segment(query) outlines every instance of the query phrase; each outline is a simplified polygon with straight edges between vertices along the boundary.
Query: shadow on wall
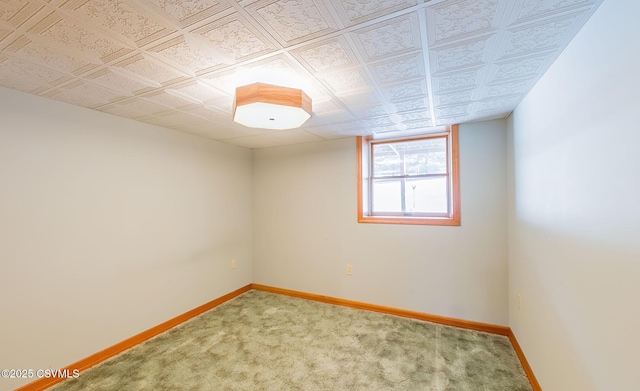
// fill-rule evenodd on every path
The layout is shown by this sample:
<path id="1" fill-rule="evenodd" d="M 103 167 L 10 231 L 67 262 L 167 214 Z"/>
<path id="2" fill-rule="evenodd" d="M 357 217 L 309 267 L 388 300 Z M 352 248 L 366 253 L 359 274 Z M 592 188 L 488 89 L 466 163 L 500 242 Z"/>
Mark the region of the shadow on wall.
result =
<path id="1" fill-rule="evenodd" d="M 637 279 L 640 274 L 640 257 L 638 253 L 617 250 L 615 244 L 588 236 L 568 235 L 559 231 L 519 221 L 511 241 L 511 275 L 516 276 L 511 295 L 523 294 L 521 309 L 517 305 L 512 307 L 511 326 L 516 334 L 523 332 L 529 335 L 524 341 L 542 346 L 552 346 L 557 358 L 551 360 L 547 357 L 528 357 L 533 369 L 549 366 L 544 373 L 554 373 L 557 380 L 551 384 L 584 384 L 584 389 L 591 389 L 595 383 L 599 389 L 624 389 L 611 385 L 615 373 L 634 373 L 633 360 L 624 359 L 635 357 L 639 348 L 636 336 L 639 327 L 640 311 L 636 300 L 640 296 Z M 544 353 L 545 349 L 532 349 L 525 344 L 524 352 Z M 581 374 L 579 379 L 562 379 L 565 374 Z M 608 378 L 594 378 L 595 374 L 608 375 Z M 620 352 L 626 350 L 626 354 L 621 357 Z"/>

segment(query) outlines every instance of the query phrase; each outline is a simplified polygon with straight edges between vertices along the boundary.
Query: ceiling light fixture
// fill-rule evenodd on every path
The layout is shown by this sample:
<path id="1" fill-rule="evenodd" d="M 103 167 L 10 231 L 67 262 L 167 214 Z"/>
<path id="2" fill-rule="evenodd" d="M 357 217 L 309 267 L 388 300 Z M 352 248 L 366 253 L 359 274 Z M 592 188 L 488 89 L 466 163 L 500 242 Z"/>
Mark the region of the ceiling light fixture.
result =
<path id="1" fill-rule="evenodd" d="M 235 106 L 233 116 L 234 121 L 248 127 L 270 129 L 287 129 L 298 128 L 312 116 L 312 99 L 299 89 L 284 87 L 261 83 L 256 83 L 236 88 Z"/>

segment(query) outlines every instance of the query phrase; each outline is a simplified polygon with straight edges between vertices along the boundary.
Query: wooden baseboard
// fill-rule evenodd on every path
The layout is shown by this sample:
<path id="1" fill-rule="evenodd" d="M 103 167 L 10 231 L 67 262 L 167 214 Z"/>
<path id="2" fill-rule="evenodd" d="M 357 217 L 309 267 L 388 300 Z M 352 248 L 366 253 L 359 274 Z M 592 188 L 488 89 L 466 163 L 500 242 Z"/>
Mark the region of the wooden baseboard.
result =
<path id="1" fill-rule="evenodd" d="M 167 321 L 94 354 L 61 369 L 68 369 L 70 372 L 76 369 L 81 372 L 102 362 L 153 337 L 170 329 L 186 321 L 211 309 L 252 289 L 252 285 L 250 284 L 245 286 L 193 309 Z M 15 391 L 41 391 L 67 379 L 64 378 L 42 378 L 16 389 Z"/>
<path id="2" fill-rule="evenodd" d="M 77 369 L 81 372 L 180 324 L 252 289 L 326 303 L 382 313 L 425 321 L 456 327 L 508 336 L 529 380 L 534 391 L 543 391 L 540 386 L 519 345 L 515 336 L 509 327 L 434 315 L 412 311 L 336 298 L 257 284 L 249 284 L 156 326 L 110 347 L 85 358 L 62 369 L 72 371 Z M 15 391 L 42 391 L 66 379 L 63 378 L 42 378 L 16 389 Z"/>
<path id="3" fill-rule="evenodd" d="M 512 330 L 510 328 L 508 337 L 519 359 L 529 381 L 534 391 L 543 391 L 535 376 L 521 348 Z"/>
<path id="4" fill-rule="evenodd" d="M 509 327 L 440 316 L 376 305 L 302 292 L 257 284 L 252 284 L 252 289 L 316 301 L 359 309 L 368 310 L 393 315 L 421 320 L 456 327 L 491 333 L 506 336 L 508 337 L 519 359 L 527 377 L 534 391 L 542 391 L 542 390 L 533 372 L 512 331 Z"/>
<path id="5" fill-rule="evenodd" d="M 256 284 L 252 284 L 252 289 L 268 292 L 300 298 L 327 303 L 388 314 L 451 326 L 479 331 L 506 336 L 508 336 L 510 331 L 509 327 L 492 324 L 484 323 L 453 318 L 400 309 L 336 298 L 314 294 Z"/>

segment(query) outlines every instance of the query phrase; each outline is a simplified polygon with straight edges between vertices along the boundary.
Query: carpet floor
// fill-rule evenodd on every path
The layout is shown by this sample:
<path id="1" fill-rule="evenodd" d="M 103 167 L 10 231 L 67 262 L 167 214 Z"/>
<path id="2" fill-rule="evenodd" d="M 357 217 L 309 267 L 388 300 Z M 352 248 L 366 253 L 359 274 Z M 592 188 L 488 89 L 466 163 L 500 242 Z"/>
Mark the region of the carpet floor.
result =
<path id="1" fill-rule="evenodd" d="M 349 390 L 510 391 L 532 391 L 525 374 L 507 337 L 445 326 L 409 319 L 257 291 L 250 291 L 80 374 L 80 378 L 68 380 L 54 387 L 50 391 L 101 390 L 136 391 L 149 390 L 159 391 L 240 390 L 283 391 Z"/>

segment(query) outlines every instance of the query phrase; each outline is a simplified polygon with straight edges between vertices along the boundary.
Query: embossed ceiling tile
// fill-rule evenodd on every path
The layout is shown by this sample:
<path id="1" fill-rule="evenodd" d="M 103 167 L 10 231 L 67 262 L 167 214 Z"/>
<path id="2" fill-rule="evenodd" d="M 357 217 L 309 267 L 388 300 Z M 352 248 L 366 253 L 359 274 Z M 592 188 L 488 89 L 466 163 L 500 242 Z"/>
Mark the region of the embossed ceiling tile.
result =
<path id="1" fill-rule="evenodd" d="M 369 89 L 370 87 L 366 80 L 366 77 L 361 69 L 351 69 L 321 76 L 320 79 L 325 82 L 328 87 L 335 93 L 339 94 L 357 90 L 362 90 Z"/>
<path id="2" fill-rule="evenodd" d="M 61 44 L 69 50 L 73 51 L 77 51 L 88 56 L 96 61 L 116 55 L 123 55 L 132 50 L 108 38 L 104 35 L 99 35 L 86 28 L 73 23 L 67 20 L 62 20 L 42 32 L 41 36 L 50 40 L 51 47 L 55 47 Z"/>
<path id="3" fill-rule="evenodd" d="M 99 62 L 92 64 L 76 56 L 68 55 L 50 46 L 35 41 L 31 41 L 15 53 L 15 57 L 22 59 L 26 61 L 57 71 L 73 75 L 76 70 L 92 65 L 94 67 L 100 66 Z"/>
<path id="4" fill-rule="evenodd" d="M 160 126 L 178 130 L 183 129 L 191 124 L 200 124 L 209 122 L 214 127 L 213 123 L 187 113 L 179 111 L 166 111 L 161 113 L 140 119 L 141 121 L 154 124 Z"/>
<path id="5" fill-rule="evenodd" d="M 313 126 L 320 125 L 346 122 L 355 120 L 356 118 L 347 111 L 343 110 L 329 113 L 314 113 L 310 119 L 305 123 L 305 126 Z"/>
<path id="6" fill-rule="evenodd" d="M 294 61 L 282 55 L 278 55 L 251 64 L 241 68 L 237 68 L 230 79 L 224 82 L 230 83 L 232 87 L 230 94 L 235 94 L 235 87 L 249 84 L 259 82 L 294 88 L 302 90 L 314 100 L 318 100 L 327 99 L 329 94 L 326 88 L 314 79 L 310 79 L 302 67 Z"/>
<path id="7" fill-rule="evenodd" d="M 138 98 L 133 101 L 127 102 L 127 104 L 131 109 L 140 111 L 141 112 L 145 112 L 150 115 L 161 112 L 166 110 L 166 108 L 157 104 L 143 100 Z"/>
<path id="8" fill-rule="evenodd" d="M 489 81 L 491 83 L 496 83 L 512 79 L 527 78 L 541 75 L 543 71 L 550 62 L 552 58 L 548 55 L 538 57 L 531 57 L 504 62 L 493 65 Z"/>
<path id="9" fill-rule="evenodd" d="M 112 102 L 122 97 L 120 93 L 100 87 L 94 84 L 82 81 L 79 81 L 63 87 L 59 89 L 43 95 L 47 97 L 74 105 L 92 108 Z"/>
<path id="10" fill-rule="evenodd" d="M 423 61 L 422 54 L 418 55 L 411 55 L 371 64 L 370 67 L 379 84 L 390 84 L 410 79 L 414 79 L 425 76 L 424 62 Z"/>
<path id="11" fill-rule="evenodd" d="M 207 0 L 151 0 L 152 3 L 173 19 L 180 22 L 180 26 L 184 27 L 212 16 L 231 7 L 225 1 Z"/>
<path id="12" fill-rule="evenodd" d="M 437 118 L 446 117 L 458 117 L 468 115 L 469 107 L 468 103 L 463 105 L 453 106 L 444 107 L 435 109 L 436 115 Z"/>
<path id="13" fill-rule="evenodd" d="M 327 100 L 334 96 L 334 95 L 329 92 L 327 88 L 320 84 L 316 79 L 313 79 L 300 84 L 296 87 L 302 90 L 312 99 L 312 102 L 321 101 Z"/>
<path id="14" fill-rule="evenodd" d="M 361 128 L 354 127 L 350 130 L 346 131 L 335 130 L 331 124 L 330 126 L 322 126 L 305 128 L 305 131 L 320 137 L 325 140 L 339 139 L 342 138 L 360 136 L 371 134 L 371 132 Z M 358 124 L 354 123 L 356 125 Z"/>
<path id="15" fill-rule="evenodd" d="M 180 36 L 176 38 L 150 49 L 151 52 L 156 52 L 166 60 L 175 65 L 191 72 L 194 77 L 197 72 L 213 69 L 224 65 L 224 59 L 220 58 L 215 50 L 208 50 L 203 46 L 191 44 L 186 40 L 184 36 Z"/>
<path id="16" fill-rule="evenodd" d="M 8 0 L 0 1 L 0 20 L 5 22 L 12 27 L 18 27 L 37 13 L 44 7 L 36 2 L 30 1 Z"/>
<path id="17" fill-rule="evenodd" d="M 233 111 L 234 100 L 234 96 L 227 96 L 227 97 L 216 99 L 210 103 L 207 103 L 207 107 L 211 107 L 209 106 L 215 107 L 215 110 L 221 113 L 224 113 L 224 119 L 230 119 Z"/>
<path id="18" fill-rule="evenodd" d="M 23 7 L 23 3 L 19 1 L 9 0 L 10 1 L 4 0 L 0 2 L 0 20 L 9 21 L 13 16 L 17 14 L 19 10 Z"/>
<path id="19" fill-rule="evenodd" d="M 374 126 L 368 127 L 372 134 L 377 134 L 392 133 L 404 131 L 408 128 L 403 124 L 390 124 L 392 125 Z"/>
<path id="20" fill-rule="evenodd" d="M 434 97 L 436 107 L 451 105 L 455 105 L 472 101 L 473 99 L 473 95 L 476 90 L 474 88 L 469 90 L 464 90 L 446 93 L 444 94 L 435 94 Z"/>
<path id="21" fill-rule="evenodd" d="M 519 6 L 514 14 L 516 17 L 511 23 L 516 23 L 525 22 L 535 18 L 540 18 L 545 17 L 559 13 L 574 10 L 581 7 L 589 7 L 601 2 L 603 0 L 527 0 L 523 2 L 518 2 Z"/>
<path id="22" fill-rule="evenodd" d="M 292 51 L 292 54 L 304 64 L 308 66 L 312 72 L 319 73 L 355 65 L 357 61 L 343 36 L 338 38 L 312 45 L 303 47 Z"/>
<path id="23" fill-rule="evenodd" d="M 301 143 L 315 141 L 322 141 L 321 137 L 315 135 L 307 132 L 302 129 L 291 129 L 287 130 L 277 130 L 258 135 L 225 139 L 223 142 L 249 148 L 256 148 Z"/>
<path id="24" fill-rule="evenodd" d="M 392 119 L 392 116 L 387 115 L 383 116 L 375 117 L 364 119 L 360 121 L 368 127 L 393 126 L 400 122 L 399 118 Z"/>
<path id="25" fill-rule="evenodd" d="M 114 68 L 120 68 L 160 84 L 162 84 L 187 75 L 175 69 L 171 69 L 167 66 L 164 66 L 158 61 L 149 56 L 137 55 L 135 56 L 115 64 Z"/>
<path id="26" fill-rule="evenodd" d="M 310 0 L 262 0 L 245 7 L 253 15 L 263 22 L 263 26 L 268 29 L 283 46 L 289 46 L 336 31 L 337 27 L 323 3 Z"/>
<path id="27" fill-rule="evenodd" d="M 147 43 L 151 40 L 159 38 L 168 35 L 171 31 L 143 14 L 141 9 L 136 8 L 133 3 L 120 0 L 89 0 L 80 6 L 73 9 L 73 13 L 81 18 L 111 31 L 121 36 L 140 43 L 142 42 Z"/>
<path id="28" fill-rule="evenodd" d="M 194 81 L 181 86 L 172 87 L 171 90 L 175 91 L 175 92 L 184 94 L 194 100 L 205 103 L 209 101 L 228 97 L 228 95 L 214 88 L 203 82 L 199 81 Z"/>
<path id="29" fill-rule="evenodd" d="M 232 15 L 193 31 L 207 38 L 213 45 L 226 53 L 234 59 L 238 61 L 268 53 L 275 50 L 261 34 L 249 25 L 245 25 L 236 15 Z"/>
<path id="30" fill-rule="evenodd" d="M 568 17 L 552 20 L 546 20 L 545 22 L 506 31 L 507 39 L 501 50 L 500 59 L 504 59 L 519 56 L 530 54 L 537 52 L 558 49 L 567 41 L 568 35 L 577 20 L 577 15 L 574 14 Z"/>
<path id="31" fill-rule="evenodd" d="M 327 126 L 318 126 L 305 128 L 306 131 L 317 136 L 321 137 L 325 140 L 331 140 L 341 138 L 360 136 L 367 136 L 374 133 L 371 129 L 362 127 L 361 123 L 355 122 L 347 122 L 339 124 L 334 124 Z"/>
<path id="32" fill-rule="evenodd" d="M 375 93 L 367 91 L 368 92 L 364 92 L 344 95 L 340 95 L 338 98 L 346 105 L 350 107 L 354 107 L 371 106 L 383 103 Z"/>
<path id="33" fill-rule="evenodd" d="M 402 113 L 404 112 L 417 110 L 428 111 L 429 109 L 429 100 L 426 98 L 415 98 L 401 101 L 391 102 L 397 113 Z"/>
<path id="34" fill-rule="evenodd" d="M 499 119 L 503 119 L 508 118 L 512 111 L 499 111 L 497 112 L 483 112 L 476 114 L 472 114 L 467 116 L 463 120 L 467 122 L 476 121 L 489 121 Z M 461 123 L 459 121 L 455 123 Z"/>
<path id="35" fill-rule="evenodd" d="M 421 121 L 430 121 L 431 117 L 430 112 L 425 110 L 420 110 L 416 111 L 403 113 L 398 114 L 403 124 L 404 123 L 414 122 Z"/>
<path id="36" fill-rule="evenodd" d="M 159 113 L 158 114 L 137 119 L 140 121 L 159 126 L 169 128 L 179 128 L 184 126 L 192 122 L 198 121 L 198 118 L 192 116 L 187 114 L 176 111 L 171 111 L 167 112 Z"/>
<path id="37" fill-rule="evenodd" d="M 418 19 L 416 14 L 412 13 L 364 28 L 356 31 L 352 33 L 359 48 L 367 62 L 382 58 L 387 56 L 400 54 L 419 49 L 421 46 Z"/>
<path id="38" fill-rule="evenodd" d="M 436 126 L 443 126 L 457 124 L 463 123 L 469 121 L 472 117 L 468 115 L 462 115 L 464 116 L 454 117 L 456 116 L 449 117 L 445 117 L 436 119 Z"/>
<path id="39" fill-rule="evenodd" d="M 345 110 L 338 103 L 330 99 L 319 101 L 313 101 L 313 113 L 323 115 L 321 114 L 326 114 L 338 112 Z"/>
<path id="40" fill-rule="evenodd" d="M 434 72 L 445 72 L 457 69 L 482 65 L 488 61 L 488 50 L 495 39 L 495 35 L 492 36 L 450 45 L 431 50 L 430 54 L 432 63 L 434 66 Z"/>
<path id="41" fill-rule="evenodd" d="M 172 109 L 177 109 L 181 107 L 189 105 L 195 102 L 184 95 L 171 93 L 170 91 L 159 91 L 151 93 L 147 94 L 141 97 L 146 100 L 159 104 Z"/>
<path id="42" fill-rule="evenodd" d="M 248 77 L 269 77 L 270 74 L 275 73 L 284 73 L 280 76 L 289 76 L 291 72 L 296 72 L 291 61 L 280 55 L 278 56 L 274 56 L 252 64 L 245 68 L 251 75 Z"/>
<path id="43" fill-rule="evenodd" d="M 136 119 L 138 117 L 134 115 L 133 115 L 123 110 L 120 109 L 123 107 L 127 107 L 116 104 L 106 104 L 108 105 L 103 105 L 96 108 L 96 110 L 106 113 L 115 115 L 121 117 L 132 119 Z"/>
<path id="44" fill-rule="evenodd" d="M 476 86 L 479 80 L 479 76 L 481 69 L 475 69 L 473 70 L 465 70 L 460 72 L 433 77 L 433 90 L 436 92 L 445 92 L 459 89 L 463 89 Z"/>
<path id="45" fill-rule="evenodd" d="M 183 111 L 192 115 L 208 121 L 217 122 L 225 122 L 229 123 L 231 116 L 230 112 L 226 112 L 219 109 L 212 105 L 206 105 L 203 107 L 194 107 Z"/>
<path id="46" fill-rule="evenodd" d="M 326 126 L 322 126 L 333 131 L 340 132 L 344 134 L 368 132 L 370 134 L 366 128 L 362 127 L 364 125 L 357 121 L 347 121 L 349 122 L 336 123 Z M 310 131 L 317 134 L 319 131 L 319 127 L 310 127 Z"/>
<path id="47" fill-rule="evenodd" d="M 521 99 L 523 95 L 513 95 L 495 99 L 479 101 L 474 104 L 474 111 L 479 112 L 493 112 L 498 111 L 505 112 L 509 112 L 513 111 L 518 103 Z"/>
<path id="48" fill-rule="evenodd" d="M 426 8 L 427 18 L 427 25 L 431 44 L 437 44 L 455 39 L 467 38 L 475 34 L 479 34 L 491 31 L 496 29 L 499 22 L 496 17 L 501 0 L 455 0 L 453 1 L 446 1 L 430 7 Z"/>
<path id="49" fill-rule="evenodd" d="M 62 16 L 59 12 L 53 11 L 49 11 L 49 8 L 43 8 L 42 14 L 38 15 L 37 19 L 33 20 L 33 23 L 30 23 L 24 26 L 27 33 L 35 35 L 39 35 L 41 34 L 55 24 L 58 23 L 62 20 Z"/>
<path id="50" fill-rule="evenodd" d="M 137 91 L 150 87 L 152 87 L 142 79 L 135 77 L 130 77 L 104 69 L 87 76 L 85 78 L 105 87 L 118 91 L 125 94 L 133 94 Z"/>
<path id="51" fill-rule="evenodd" d="M 367 118 L 387 115 L 393 113 L 393 109 L 386 105 L 377 105 L 373 106 L 368 106 L 356 108 L 350 108 L 358 118 L 365 119 Z"/>
<path id="52" fill-rule="evenodd" d="M 338 11 L 343 22 L 347 26 L 357 24 L 407 8 L 416 5 L 416 0 L 378 0 L 374 1 L 366 0 L 331 0 Z"/>
<path id="53" fill-rule="evenodd" d="M 529 79 L 519 80 L 505 83 L 489 85 L 483 87 L 481 95 L 483 99 L 489 98 L 502 97 L 500 96 L 509 95 L 515 93 L 523 94 L 527 92 L 536 80 L 534 77 Z"/>
<path id="54" fill-rule="evenodd" d="M 429 128 L 434 126 L 433 120 L 431 119 L 424 119 L 420 120 L 403 122 L 403 127 L 407 130 L 416 130 Z"/>
<path id="55" fill-rule="evenodd" d="M 148 102 L 140 100 L 135 100 L 133 101 L 128 101 L 121 103 L 115 103 L 99 107 L 97 110 L 115 115 L 132 119 L 136 119 L 148 116 L 154 113 L 166 110 L 164 107 Z"/>
<path id="56" fill-rule="evenodd" d="M 8 53 L 10 53 L 18 51 L 21 49 L 31 41 L 26 37 L 23 35 L 14 39 L 6 45 L 4 47 L 3 52 Z"/>
<path id="57" fill-rule="evenodd" d="M 224 92 L 229 95 L 235 95 L 235 87 L 251 83 L 251 81 L 246 82 L 238 80 L 237 72 L 230 71 L 228 72 L 219 73 L 208 75 L 204 75 L 198 79 L 214 88 L 215 88 Z"/>
<path id="58" fill-rule="evenodd" d="M 0 63 L 0 85 L 6 87 L 27 92 L 32 92 L 44 85 L 53 86 L 60 80 L 65 78 L 64 74 L 51 70 L 14 58 L 8 58 Z"/>
<path id="59" fill-rule="evenodd" d="M 11 29 L 2 27 L 1 25 L 0 27 L 0 41 L 1 41 L 11 34 L 14 31 Z"/>
<path id="60" fill-rule="evenodd" d="M 418 79 L 420 80 L 415 80 L 398 84 L 392 85 L 387 86 L 381 89 L 382 92 L 386 98 L 393 101 L 398 100 L 415 97 L 422 96 L 426 96 L 428 92 L 425 79 Z"/>

